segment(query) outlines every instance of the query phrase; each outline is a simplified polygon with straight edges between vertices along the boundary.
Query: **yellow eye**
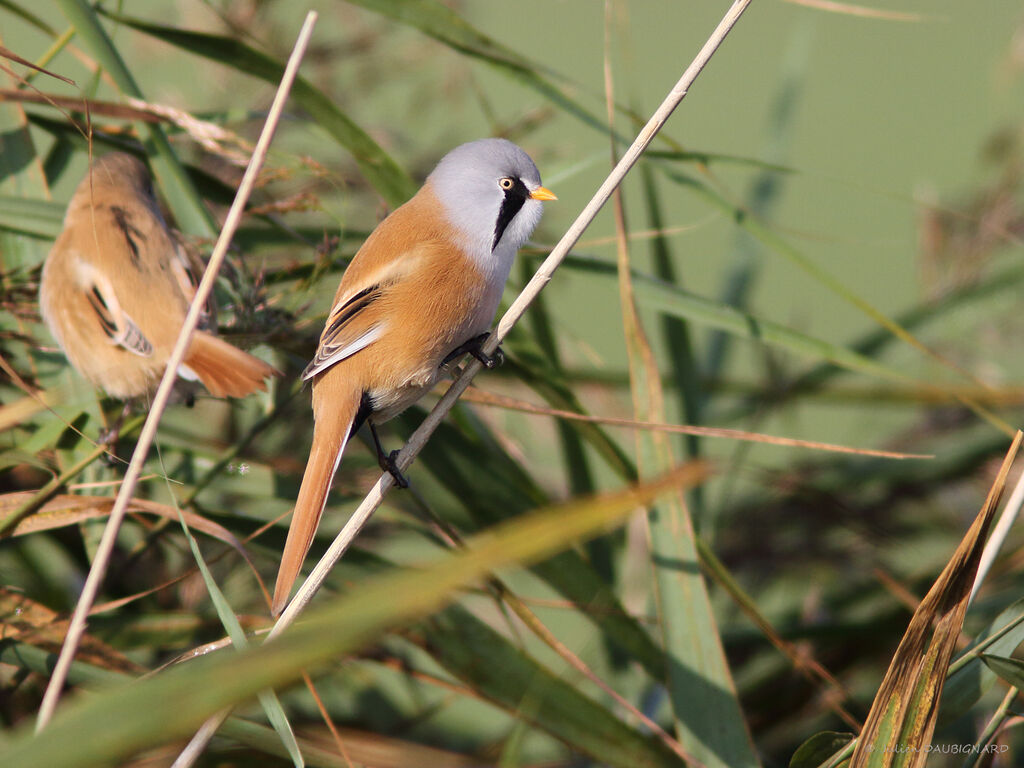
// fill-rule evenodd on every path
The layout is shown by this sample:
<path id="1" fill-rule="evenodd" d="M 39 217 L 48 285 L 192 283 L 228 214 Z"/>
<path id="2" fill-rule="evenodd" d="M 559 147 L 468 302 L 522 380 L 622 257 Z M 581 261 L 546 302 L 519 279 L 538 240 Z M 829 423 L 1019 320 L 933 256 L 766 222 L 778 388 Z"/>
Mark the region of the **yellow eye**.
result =
<path id="1" fill-rule="evenodd" d="M 500 187 L 504 190 L 509 190 L 513 188 L 514 184 L 514 180 L 509 177 L 503 177 L 498 182 Z"/>

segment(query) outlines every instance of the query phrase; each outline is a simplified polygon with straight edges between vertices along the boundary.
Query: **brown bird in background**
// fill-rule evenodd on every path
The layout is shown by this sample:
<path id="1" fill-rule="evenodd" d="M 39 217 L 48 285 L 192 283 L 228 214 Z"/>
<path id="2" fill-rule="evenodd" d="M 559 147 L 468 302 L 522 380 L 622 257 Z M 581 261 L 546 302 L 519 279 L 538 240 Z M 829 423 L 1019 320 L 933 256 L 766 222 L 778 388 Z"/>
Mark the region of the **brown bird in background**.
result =
<path id="1" fill-rule="evenodd" d="M 296 503 L 276 583 L 272 611 L 276 615 L 283 611 L 321 518 L 331 484 L 347 442 L 365 420 L 372 428 L 410 406 L 434 385 L 449 363 L 469 352 L 491 367 L 495 361 L 482 355 L 480 347 L 493 320 L 515 255 L 540 220 L 543 201 L 557 199 L 541 182 L 539 172 L 530 157 L 516 145 L 504 139 L 485 139 L 458 146 L 443 158 L 417 194 L 378 225 L 353 258 L 343 276 L 313 360 L 302 376 L 312 380 L 312 402 L 315 421 L 313 443 Z M 394 465 L 394 456 L 385 457 L 374 430 L 380 463 L 402 486 L 406 482 Z"/>
<path id="2" fill-rule="evenodd" d="M 149 173 L 142 162 L 129 154 L 111 153 L 96 160 L 70 200 L 63 228 L 45 262 L 40 287 L 41 315 L 73 366 L 87 379 L 113 396 L 126 399 L 151 392 L 161 378 L 195 292 L 184 251 L 169 231 L 157 205 Z M 265 379 L 279 372 L 270 365 L 203 330 L 195 330 L 178 374 L 187 380 L 199 380 L 214 397 L 241 397 L 266 388 Z"/>

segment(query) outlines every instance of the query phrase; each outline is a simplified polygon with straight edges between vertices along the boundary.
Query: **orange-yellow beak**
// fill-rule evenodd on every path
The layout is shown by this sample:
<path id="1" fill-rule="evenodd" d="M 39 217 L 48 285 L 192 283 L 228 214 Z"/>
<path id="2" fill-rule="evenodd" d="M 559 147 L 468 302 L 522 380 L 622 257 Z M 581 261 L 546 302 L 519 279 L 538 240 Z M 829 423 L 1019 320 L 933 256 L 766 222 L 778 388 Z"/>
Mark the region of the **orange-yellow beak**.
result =
<path id="1" fill-rule="evenodd" d="M 530 192 L 529 197 L 536 200 L 546 201 L 557 200 L 557 196 L 547 188 L 540 186 Z"/>

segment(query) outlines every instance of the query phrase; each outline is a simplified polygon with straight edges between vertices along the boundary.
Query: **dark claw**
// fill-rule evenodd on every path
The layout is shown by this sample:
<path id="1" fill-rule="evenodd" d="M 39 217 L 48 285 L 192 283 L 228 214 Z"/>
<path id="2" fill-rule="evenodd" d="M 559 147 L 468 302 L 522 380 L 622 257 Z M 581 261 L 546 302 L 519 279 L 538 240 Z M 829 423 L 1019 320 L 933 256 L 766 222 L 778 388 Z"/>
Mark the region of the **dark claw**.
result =
<path id="1" fill-rule="evenodd" d="M 401 472 L 398 468 L 396 460 L 400 450 L 394 450 L 380 461 L 382 469 L 390 474 L 393 478 L 397 486 L 404 489 L 409 487 L 409 481 Z"/>
<path id="2" fill-rule="evenodd" d="M 375 426 L 373 422 L 368 420 L 368 424 L 374 441 L 379 465 L 383 471 L 388 472 L 394 479 L 397 486 L 401 488 L 408 488 L 410 483 L 397 467 L 396 461 L 399 451 L 395 450 L 389 454 L 385 454 L 382 446 Z"/>
<path id="3" fill-rule="evenodd" d="M 459 358 L 468 353 L 479 361 L 486 368 L 493 369 L 503 364 L 505 359 L 504 355 L 499 346 L 492 355 L 487 355 L 482 352 L 482 347 L 491 334 L 483 333 L 462 344 L 448 354 L 442 363 L 442 366 Z"/>
<path id="4" fill-rule="evenodd" d="M 493 354 L 489 356 L 483 353 L 480 347 L 482 344 L 473 349 L 469 349 L 469 353 L 480 362 L 486 368 L 490 370 L 501 366 L 505 360 L 504 354 L 500 346 L 496 348 Z"/>

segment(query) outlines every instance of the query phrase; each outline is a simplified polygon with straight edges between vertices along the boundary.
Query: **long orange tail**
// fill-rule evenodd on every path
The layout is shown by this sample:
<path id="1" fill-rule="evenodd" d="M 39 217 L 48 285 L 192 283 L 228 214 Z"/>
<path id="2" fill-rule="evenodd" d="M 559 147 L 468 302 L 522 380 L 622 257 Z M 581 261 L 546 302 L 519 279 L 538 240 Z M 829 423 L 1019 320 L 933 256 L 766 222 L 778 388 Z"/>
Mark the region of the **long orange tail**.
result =
<path id="1" fill-rule="evenodd" d="M 279 616 L 287 604 L 292 588 L 310 547 L 324 509 L 329 491 L 361 402 L 361 392 L 343 393 L 333 388 L 329 395 L 314 390 L 315 427 L 312 446 L 295 506 L 277 577 L 272 606 L 272 615 Z M 335 383 L 328 380 L 317 382 L 320 387 Z"/>
<path id="2" fill-rule="evenodd" d="M 216 397 L 243 397 L 257 390 L 267 390 L 264 380 L 279 373 L 274 367 L 259 359 L 206 332 L 195 331 L 183 364 L 194 372 L 209 392 Z"/>

